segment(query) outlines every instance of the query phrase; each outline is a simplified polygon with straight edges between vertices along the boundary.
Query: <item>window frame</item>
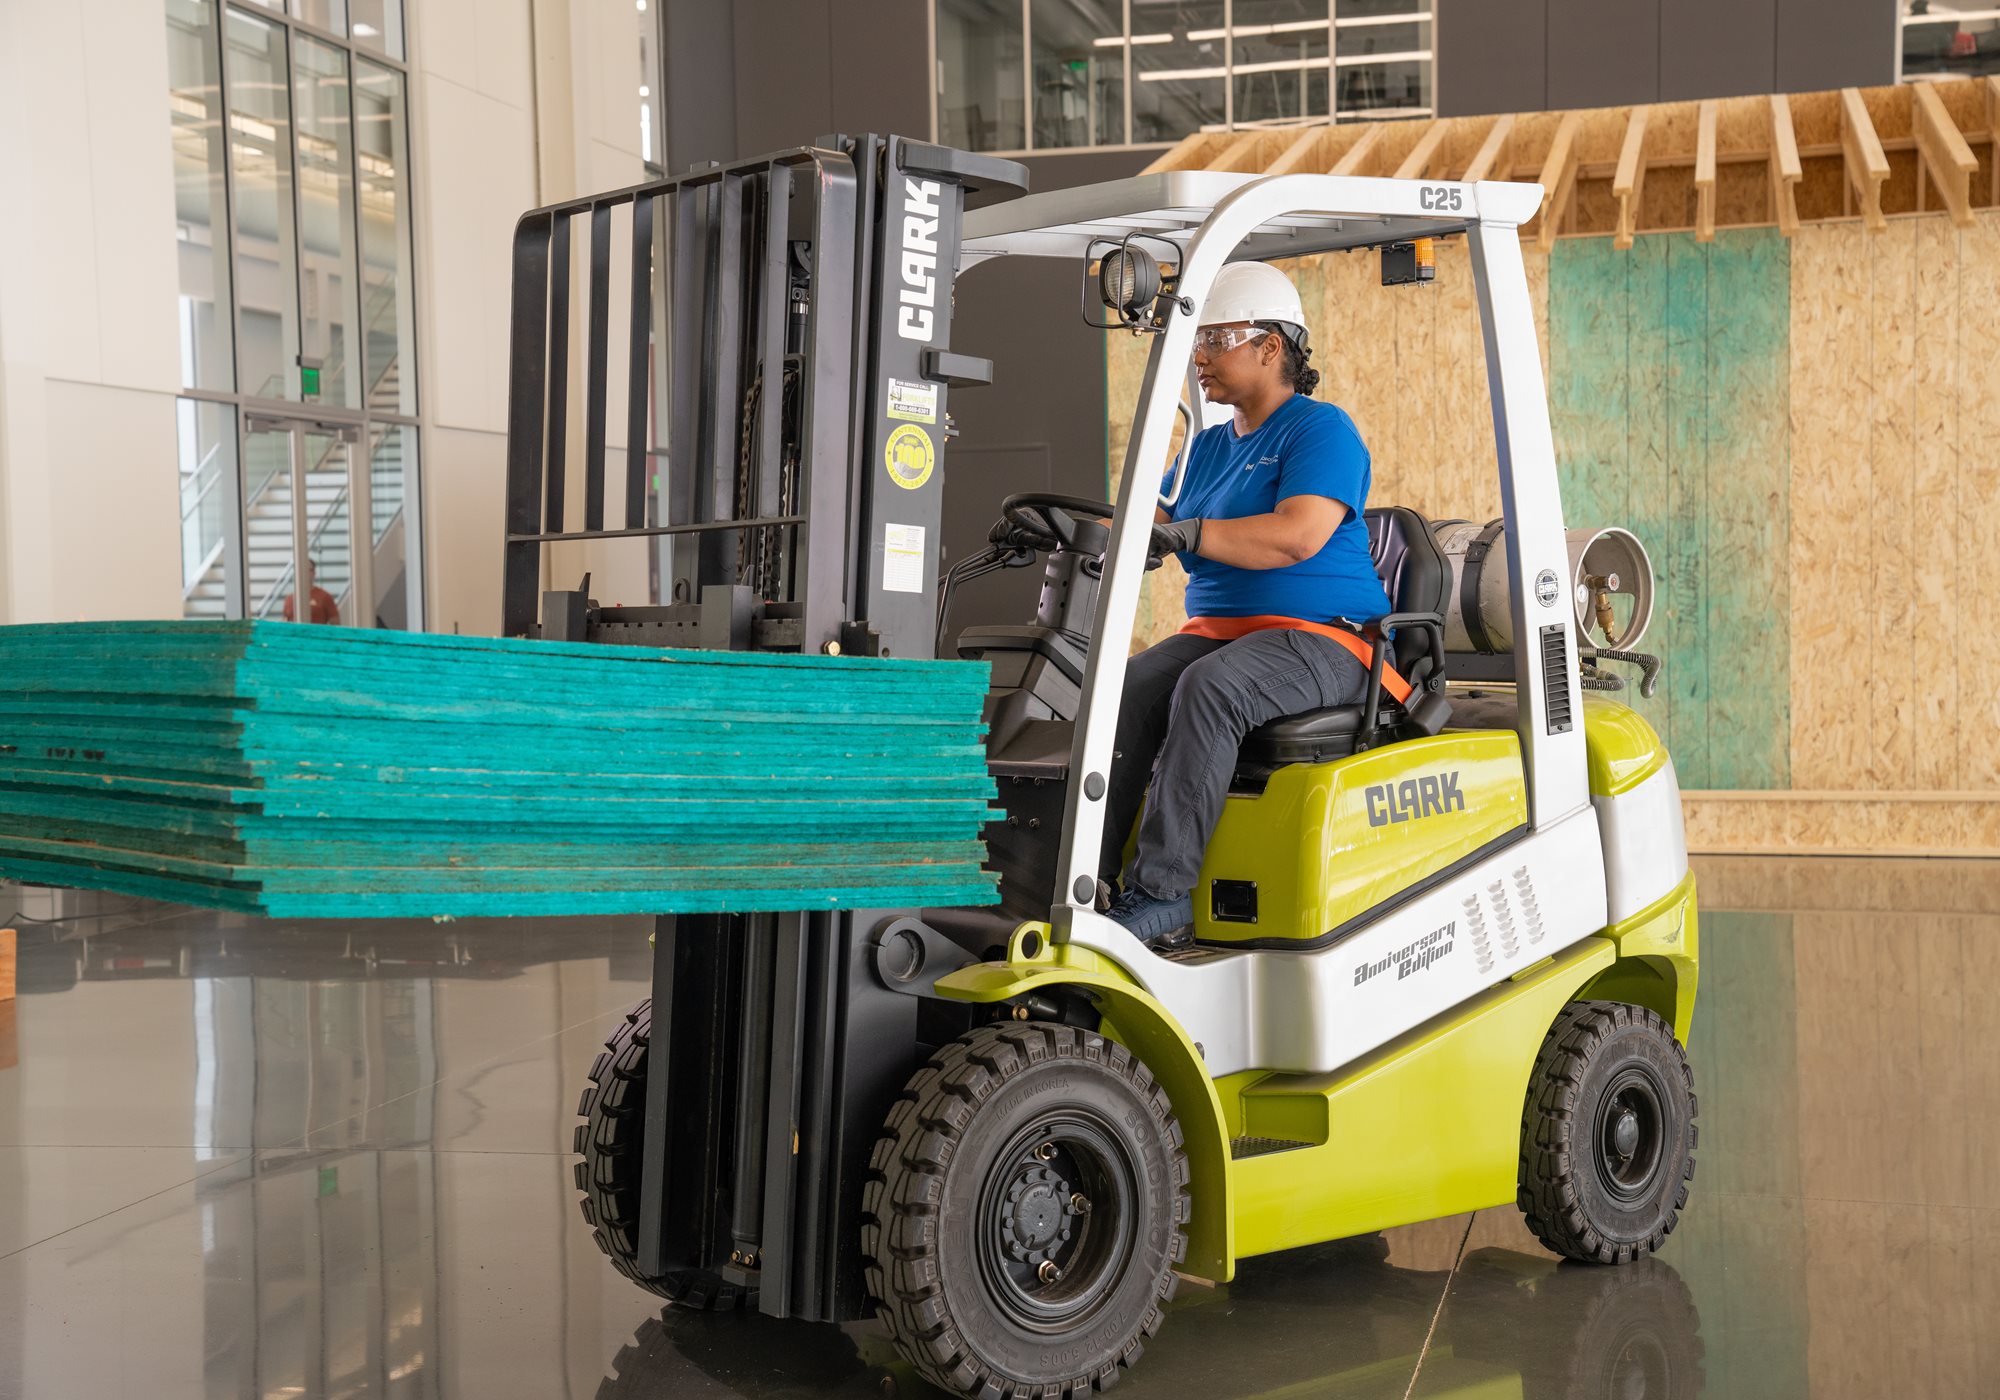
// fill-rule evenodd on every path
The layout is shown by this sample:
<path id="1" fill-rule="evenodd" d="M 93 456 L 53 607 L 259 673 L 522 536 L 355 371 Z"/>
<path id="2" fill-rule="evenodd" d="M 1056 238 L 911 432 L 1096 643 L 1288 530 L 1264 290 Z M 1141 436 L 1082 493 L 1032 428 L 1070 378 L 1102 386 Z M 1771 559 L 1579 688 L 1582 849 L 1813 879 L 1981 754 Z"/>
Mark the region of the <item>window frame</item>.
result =
<path id="1" fill-rule="evenodd" d="M 288 4 L 249 0 L 214 0 L 216 22 L 213 39 L 225 135 L 222 173 L 227 227 L 221 232 L 229 263 L 230 391 L 183 386 L 175 397 L 232 409 L 236 468 L 217 486 L 228 494 L 223 540 L 225 611 L 233 619 L 250 615 L 245 475 L 251 419 L 292 419 L 353 431 L 358 436 L 350 451 L 348 515 L 352 532 L 362 522 L 355 546 L 373 550 L 372 443 L 376 424 L 406 428 L 412 448 L 403 483 L 403 569 L 407 631 L 423 631 L 430 610 L 424 535 L 427 392 L 421 372 L 422 313 L 418 221 L 415 94 L 411 62 L 294 15 Z M 353 184 L 351 235 L 355 252 L 355 285 L 347 291 L 356 314 L 351 358 L 362 383 L 360 408 L 310 400 L 262 397 L 246 389 L 243 376 L 243 301 L 235 262 L 240 238 L 237 173 L 228 138 L 233 88 L 228 31 L 231 12 L 278 27 L 283 34 L 287 104 L 295 106 L 299 36 L 304 35 L 346 54 L 347 112 L 351 130 L 347 176 Z M 368 407 L 365 308 L 365 221 L 362 209 L 357 82 L 361 60 L 396 73 L 401 86 L 403 140 L 400 152 L 407 264 L 398 273 L 408 281 L 410 344 L 399 348 L 400 374 L 411 379 L 415 413 L 376 411 Z M 302 346 L 305 321 L 302 288 L 304 205 L 299 168 L 297 111 L 292 112 L 284 158 L 290 181 L 294 274 L 289 292 Z M 411 0 L 400 0 L 405 54 L 412 48 Z M 353 484 L 363 482 L 358 500 Z"/>
<path id="2" fill-rule="evenodd" d="M 1437 69 L 1439 0 L 1411 0 L 1418 7 L 1406 15 L 1350 16 L 1343 20 L 1339 13 L 1340 0 L 1327 0 L 1327 114 L 1306 121 L 1342 122 L 1436 117 L 1438 112 Z M 989 153 L 1009 157 L 1064 153 L 1166 150 L 1174 141 L 1134 142 L 1132 0 L 1123 0 L 1123 27 L 1118 39 L 1123 59 L 1123 140 L 1083 146 L 1038 146 L 1035 142 L 1033 16 L 1034 0 L 1015 0 L 1020 10 L 1022 38 L 1022 93 L 1025 143 L 1021 148 L 997 149 Z M 1394 108 L 1341 108 L 1338 98 L 1339 70 L 1378 63 L 1416 61 L 1428 68 L 1428 105 Z M 1340 30 L 1391 24 L 1429 24 L 1428 48 L 1400 54 L 1341 57 L 1339 46 Z M 1248 130 L 1266 126 L 1295 124 L 1293 120 L 1248 122 L 1239 127 L 1235 118 L 1236 86 L 1234 0 L 1224 0 L 1223 122 L 1200 126 L 1202 132 Z M 940 0 L 928 0 L 927 18 L 930 139 L 941 141 L 938 33 Z"/>

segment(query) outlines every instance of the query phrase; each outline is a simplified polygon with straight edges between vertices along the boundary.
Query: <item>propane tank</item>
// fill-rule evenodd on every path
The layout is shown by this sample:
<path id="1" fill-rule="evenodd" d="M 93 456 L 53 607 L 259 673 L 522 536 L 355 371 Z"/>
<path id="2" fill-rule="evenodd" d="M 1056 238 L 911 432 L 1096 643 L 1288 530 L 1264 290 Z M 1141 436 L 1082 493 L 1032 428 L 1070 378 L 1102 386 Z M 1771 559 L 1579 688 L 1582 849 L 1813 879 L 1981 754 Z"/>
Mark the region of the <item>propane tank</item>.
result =
<path id="1" fill-rule="evenodd" d="M 1614 528 L 1568 530 L 1569 586 L 1581 643 L 1598 648 L 1631 649 L 1644 637 L 1652 609 L 1654 578 L 1646 549 L 1630 531 Z M 1433 523 L 1434 536 L 1449 565 L 1452 580 L 1446 611 L 1446 651 L 1461 654 L 1505 654 L 1513 650 L 1512 621 L 1503 522 L 1497 519 L 1484 524 L 1448 519 Z"/>

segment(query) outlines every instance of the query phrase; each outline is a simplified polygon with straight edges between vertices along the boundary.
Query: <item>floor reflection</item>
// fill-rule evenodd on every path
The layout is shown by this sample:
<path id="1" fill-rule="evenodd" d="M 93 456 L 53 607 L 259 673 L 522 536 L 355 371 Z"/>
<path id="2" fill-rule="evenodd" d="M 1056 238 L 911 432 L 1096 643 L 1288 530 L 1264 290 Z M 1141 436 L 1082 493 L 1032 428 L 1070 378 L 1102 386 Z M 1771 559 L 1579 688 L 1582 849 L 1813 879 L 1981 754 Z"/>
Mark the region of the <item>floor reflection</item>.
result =
<path id="1" fill-rule="evenodd" d="M 1468 1252 L 1453 1269 L 1409 1269 L 1391 1263 L 1393 1233 L 1250 1262 L 1231 1286 L 1185 1289 L 1138 1367 L 1119 1382 L 1120 1394 L 1211 1397 L 1328 1396 L 1351 1400 L 1419 1395 L 1438 1400 L 1511 1396 L 1526 1400 L 1690 1400 L 1703 1392 L 1703 1343 L 1693 1293 L 1672 1266 L 1658 1259 L 1618 1270 L 1560 1264 L 1545 1255 L 1488 1247 Z M 776 1400 L 805 1396 L 936 1396 L 873 1327 L 804 1326 L 757 1317 L 712 1316 L 669 1309 L 644 1323 L 616 1354 L 596 1400 L 705 1396 Z"/>
<path id="2" fill-rule="evenodd" d="M 742 1397 L 930 1395 L 870 1323 L 838 1328 L 667 1311 L 604 1267 L 576 1216 L 568 1148 L 580 1078 L 603 1034 L 645 989 L 644 920 L 263 924 L 135 901 L 8 889 L 0 897 L 22 935 L 11 1066 L 0 1055 L 0 1397 Z M 1658 1260 L 1619 1270 L 1556 1264 L 1507 1207 L 1246 1263 L 1227 1287 L 1185 1286 L 1124 1395 L 1571 1398 L 1991 1396 L 2000 1367 L 2000 934 L 2000 862 L 1703 860 L 1703 983 L 1692 1040 L 1702 1136 L 1691 1208 Z"/>

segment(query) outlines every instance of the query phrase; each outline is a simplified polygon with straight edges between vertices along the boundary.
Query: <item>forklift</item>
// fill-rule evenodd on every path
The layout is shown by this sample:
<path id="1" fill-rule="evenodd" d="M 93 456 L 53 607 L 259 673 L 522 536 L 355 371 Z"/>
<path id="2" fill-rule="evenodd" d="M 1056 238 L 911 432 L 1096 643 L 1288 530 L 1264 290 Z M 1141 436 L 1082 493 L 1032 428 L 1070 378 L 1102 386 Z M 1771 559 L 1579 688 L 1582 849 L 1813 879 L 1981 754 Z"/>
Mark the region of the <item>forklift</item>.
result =
<path id="1" fill-rule="evenodd" d="M 652 987 L 591 1065 L 574 1140 L 583 1217 L 616 1270 L 677 1304 L 834 1323 L 875 1315 L 919 1374 L 964 1396 L 1069 1396 L 1107 1387 L 1140 1358 L 1180 1280 L 1228 1281 L 1238 1260 L 1515 1201 L 1542 1242 L 1568 1259 L 1625 1265 L 1659 1248 L 1686 1204 L 1697 1131 L 1687 1044 L 1697 977 L 1697 909 L 1672 760 L 1604 663 L 1660 664 L 1636 651 L 1652 586 L 1642 547 L 1620 531 L 1566 530 L 1518 229 L 1540 206 L 1539 186 L 1173 171 L 1032 196 L 1018 164 L 895 137 L 830 136 L 806 147 L 529 212 L 515 237 L 504 616 L 509 636 L 863 656 L 952 656 L 989 665 L 987 760 L 1002 797 L 988 836 L 997 906 L 661 917 L 654 933 Z M 1465 239 L 1481 312 L 1504 517 L 1480 528 L 1381 506 L 1365 517 L 1393 612 L 1370 622 L 1375 675 L 1365 703 L 1279 719 L 1248 736 L 1197 888 L 1194 946 L 1159 954 L 1096 908 L 1104 794 L 1160 475 L 1204 411 L 1188 367 L 1205 297 L 1226 262 L 1381 249 L 1385 282 L 1416 281 L 1426 240 Z M 938 541 L 951 390 L 990 381 L 991 366 L 949 346 L 954 282 L 998 257 L 1064 258 L 1079 270 L 1090 321 L 1151 339 L 1117 501 L 1020 494 L 1001 501 L 988 550 L 941 571 Z M 618 607 L 548 584 L 550 545 L 615 539 L 650 545 L 662 603 Z M 984 571 L 1041 564 L 1044 584 L 1032 623 L 974 625 L 942 644 L 948 591 Z M 607 491 L 612 386 L 623 391 L 622 519 Z M 581 235 L 588 312 L 571 332 L 572 241 Z M 614 231 L 629 259 L 629 309 L 611 315 Z M 565 478 L 572 398 L 583 413 L 581 483 Z M 1389 664 L 1413 685 L 1400 702 L 1381 683 Z"/>

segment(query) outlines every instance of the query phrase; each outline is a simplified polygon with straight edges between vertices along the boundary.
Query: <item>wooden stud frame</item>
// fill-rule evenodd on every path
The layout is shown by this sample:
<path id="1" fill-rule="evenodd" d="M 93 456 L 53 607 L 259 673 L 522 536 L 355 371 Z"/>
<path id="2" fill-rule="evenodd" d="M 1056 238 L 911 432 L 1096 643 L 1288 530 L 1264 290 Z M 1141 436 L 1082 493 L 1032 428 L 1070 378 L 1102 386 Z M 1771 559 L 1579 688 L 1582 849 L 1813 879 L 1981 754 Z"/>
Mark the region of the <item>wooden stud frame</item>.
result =
<path id="1" fill-rule="evenodd" d="M 1629 250 L 1637 233 L 1644 180 L 1647 169 L 1644 158 L 1644 142 L 1650 108 L 1635 105 L 1628 119 L 1613 184 L 1613 192 L 1619 203 L 1617 228 L 1614 237 L 1616 247 Z"/>
<path id="2" fill-rule="evenodd" d="M 1795 188 L 1802 178 L 1803 170 L 1795 134 L 1789 96 L 1775 93 L 1770 100 L 1770 141 L 1769 172 L 1773 221 L 1783 236 L 1792 237 L 1799 228 Z"/>
<path id="3" fill-rule="evenodd" d="M 1538 244 L 1543 252 L 1551 250 L 1573 195 L 1577 164 L 1576 141 L 1582 119 L 1580 112 L 1571 111 L 1563 115 L 1539 177 L 1545 193 L 1539 221 Z"/>
<path id="4" fill-rule="evenodd" d="M 1944 209 L 1959 227 L 1971 227 L 1979 210 L 2000 205 L 2000 180 L 1980 175 L 1979 143 L 2000 154 L 2000 76 L 1935 84 L 1643 105 L 1613 109 L 1357 123 L 1316 123 L 1193 134 L 1156 158 L 1146 173 L 1200 169 L 1269 174 L 1323 173 L 1425 180 L 1540 180 L 1546 195 L 1529 232 L 1544 251 L 1559 237 L 1611 235 L 1617 248 L 1630 249 L 1640 232 L 1692 231 L 1701 243 L 1712 240 L 1718 228 L 1772 226 L 1788 238 L 1810 223 L 1858 217 L 1870 232 L 1883 230 L 1892 216 Z M 1745 177 L 1747 163 L 1763 166 L 1765 199 Z M 1910 159 L 1917 161 L 1919 179 L 1907 178 Z M 1648 186 L 1664 179 L 1669 183 L 1649 197 Z M 1833 181 L 1849 191 L 1843 204 Z M 1675 191 L 1692 192 L 1686 205 Z"/>
<path id="5" fill-rule="evenodd" d="M 1697 196 L 1696 235 L 1697 242 L 1710 242 L 1714 238 L 1717 153 L 1717 124 L 1720 103 L 1713 98 L 1700 102 L 1698 114 L 1694 184 Z"/>
<path id="6" fill-rule="evenodd" d="M 1941 99 L 1932 84 L 1920 83 L 1912 86 L 1914 131 L 1922 162 L 1956 224 L 1965 228 L 1975 221 L 1970 199 L 1970 176 L 1978 169 L 1978 160 L 1946 111 Z"/>
<path id="7" fill-rule="evenodd" d="M 1840 94 L 1840 139 L 1847 175 L 1860 203 L 1865 224 L 1869 229 L 1878 231 L 1887 225 L 1881 202 L 1881 190 L 1890 173 L 1890 164 L 1858 88 L 1846 88 Z"/>

